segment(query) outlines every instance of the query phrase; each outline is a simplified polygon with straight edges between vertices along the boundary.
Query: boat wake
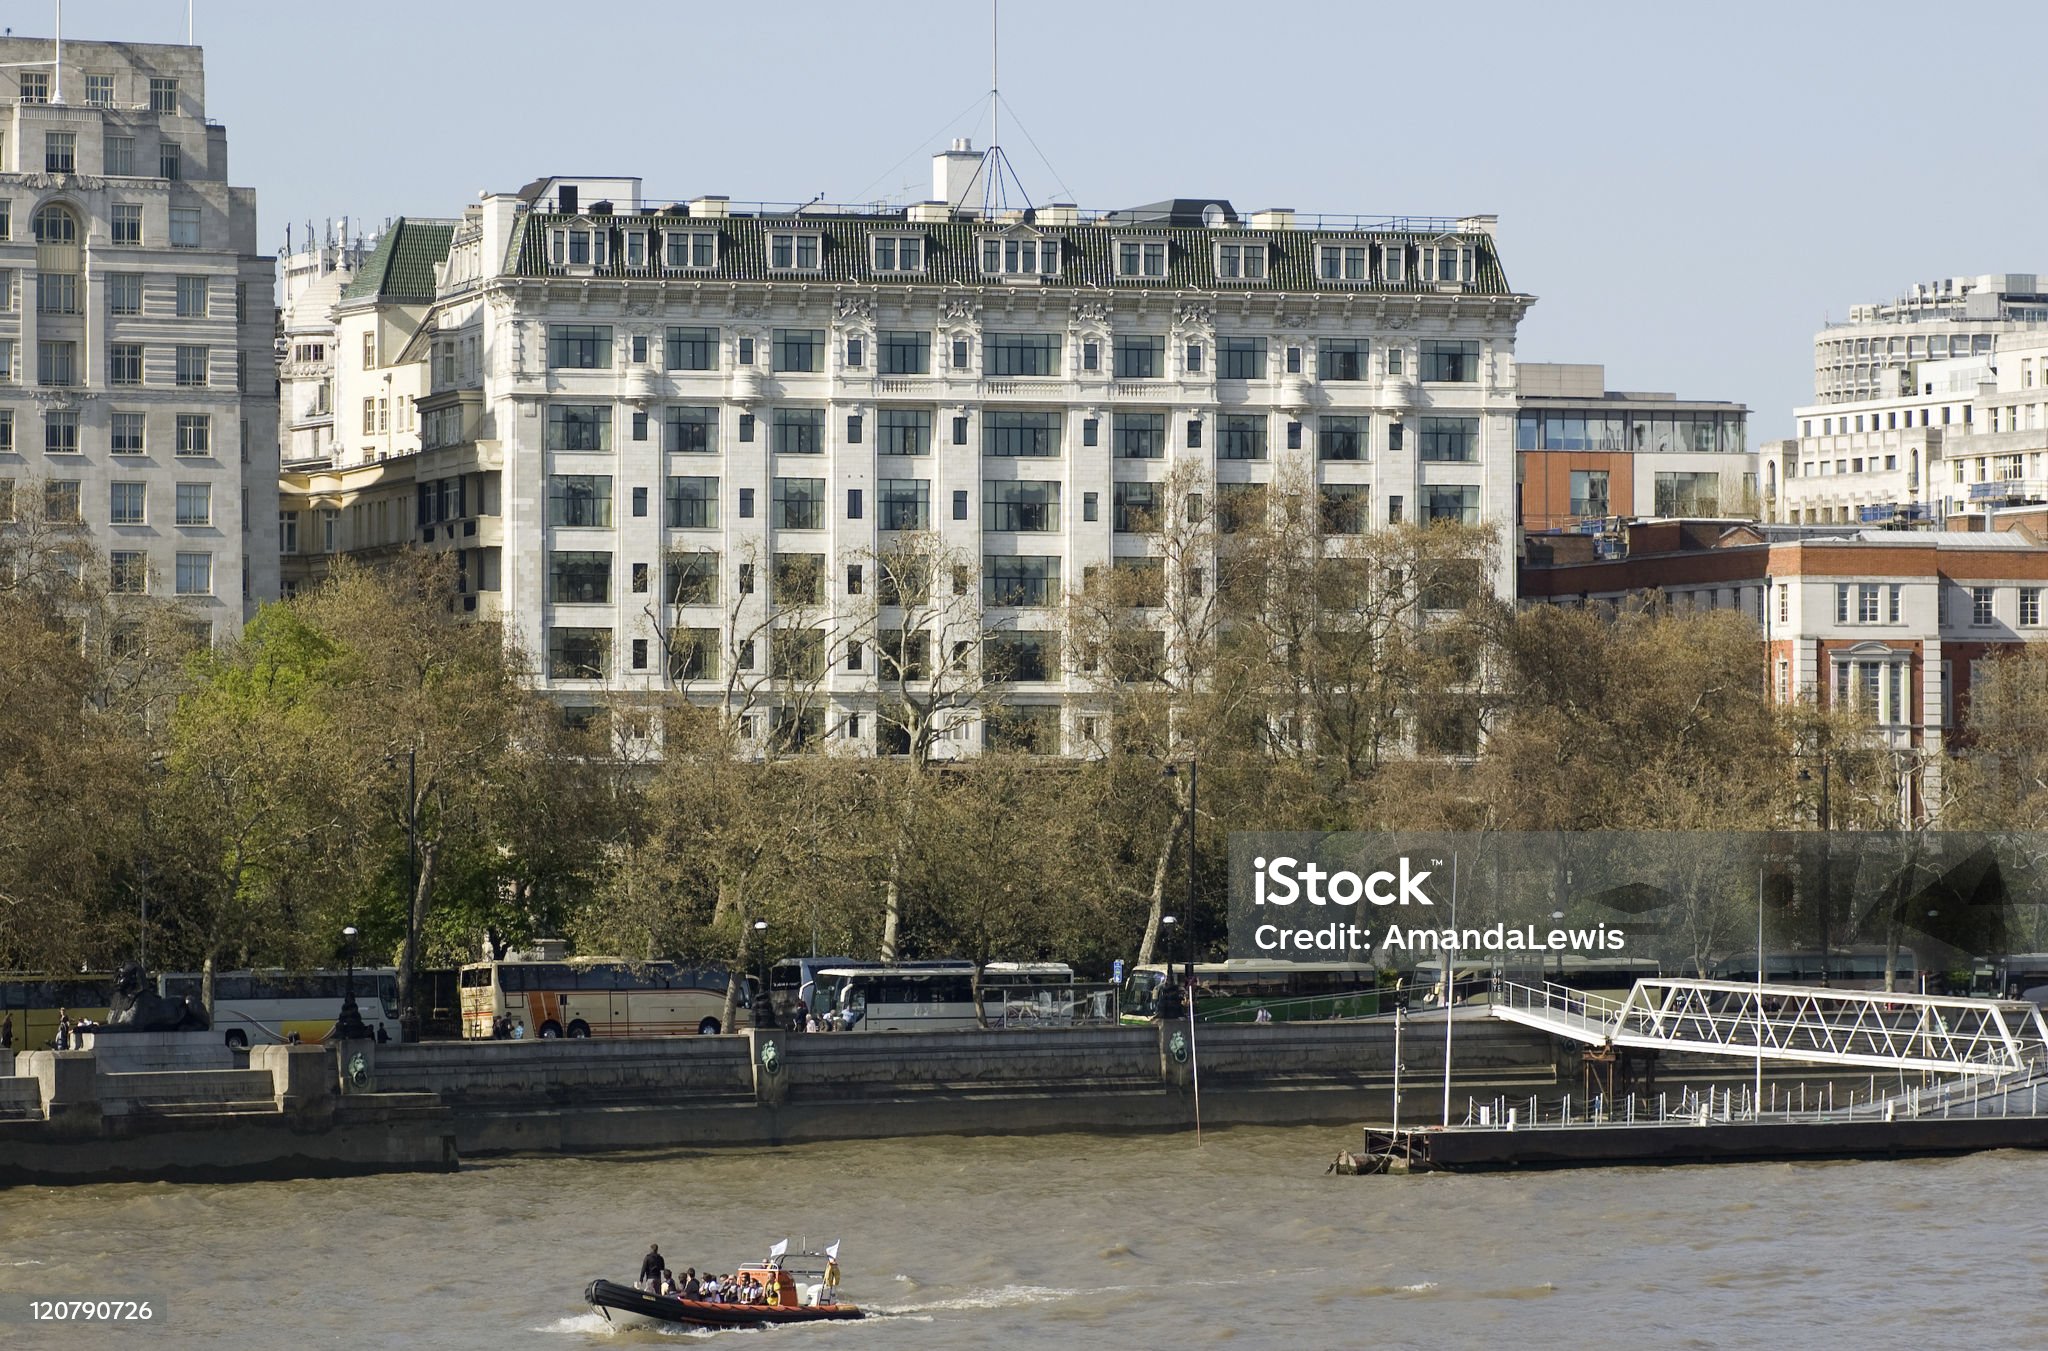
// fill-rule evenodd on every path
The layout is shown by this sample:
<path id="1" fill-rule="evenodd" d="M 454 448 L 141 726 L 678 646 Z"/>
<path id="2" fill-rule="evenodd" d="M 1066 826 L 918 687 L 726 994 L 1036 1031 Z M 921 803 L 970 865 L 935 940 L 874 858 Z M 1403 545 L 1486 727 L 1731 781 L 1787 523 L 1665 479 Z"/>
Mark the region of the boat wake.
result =
<path id="1" fill-rule="evenodd" d="M 687 1328 L 679 1325 L 642 1323 L 630 1327 L 607 1319 L 599 1312 L 593 1310 L 586 1313 L 567 1316 L 533 1329 L 537 1332 L 586 1338 L 593 1337 L 628 1336 L 635 1338 L 653 1337 L 693 1339 L 714 1334 L 718 1329 Z"/>
<path id="2" fill-rule="evenodd" d="M 955 1297 L 905 1305 L 888 1305 L 872 1304 L 865 1306 L 870 1314 L 891 1317 L 915 1316 L 941 1312 L 994 1309 L 1023 1306 L 1072 1298 L 1084 1292 L 1063 1288 L 1013 1284 L 991 1289 L 975 1290 Z"/>

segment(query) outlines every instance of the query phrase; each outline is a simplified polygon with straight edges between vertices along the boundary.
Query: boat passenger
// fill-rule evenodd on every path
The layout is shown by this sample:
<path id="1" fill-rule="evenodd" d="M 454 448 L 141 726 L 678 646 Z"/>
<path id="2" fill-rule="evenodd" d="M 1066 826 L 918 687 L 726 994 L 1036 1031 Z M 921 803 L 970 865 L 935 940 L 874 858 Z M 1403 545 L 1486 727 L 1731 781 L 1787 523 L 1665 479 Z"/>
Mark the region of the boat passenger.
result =
<path id="1" fill-rule="evenodd" d="M 693 1267 L 687 1269 L 682 1284 L 680 1297 L 689 1300 L 696 1300 L 702 1297 L 702 1285 Z"/>
<path id="2" fill-rule="evenodd" d="M 665 1263 L 659 1252 L 658 1245 L 651 1243 L 649 1252 L 644 1256 L 637 1285 L 643 1291 L 659 1293 L 659 1282 L 665 1267 Z"/>

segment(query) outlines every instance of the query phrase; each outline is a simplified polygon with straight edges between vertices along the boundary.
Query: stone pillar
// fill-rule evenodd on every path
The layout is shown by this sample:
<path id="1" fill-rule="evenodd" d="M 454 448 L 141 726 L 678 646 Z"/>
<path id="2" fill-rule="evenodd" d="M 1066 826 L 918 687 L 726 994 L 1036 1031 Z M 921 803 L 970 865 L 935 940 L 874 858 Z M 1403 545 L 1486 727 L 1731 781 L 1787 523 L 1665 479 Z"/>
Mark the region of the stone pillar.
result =
<path id="1" fill-rule="evenodd" d="M 326 1121 L 332 1118 L 335 1105 L 336 1082 L 329 1051 L 320 1046 L 278 1044 L 250 1047 L 250 1069 L 269 1073 L 272 1077 L 275 1102 L 280 1113 L 307 1121 Z"/>
<path id="2" fill-rule="evenodd" d="M 95 1056 L 89 1051 L 34 1051 L 22 1058 L 27 1061 L 26 1072 L 38 1079 L 45 1118 L 53 1123 L 97 1133 L 101 1125 L 101 1110 L 97 1092 Z"/>
<path id="3" fill-rule="evenodd" d="M 779 1105 L 787 1098 L 788 1066 L 784 1058 L 790 1038 L 782 1030 L 773 1028 L 749 1028 L 745 1033 L 749 1049 L 756 1102 L 764 1106 Z"/>

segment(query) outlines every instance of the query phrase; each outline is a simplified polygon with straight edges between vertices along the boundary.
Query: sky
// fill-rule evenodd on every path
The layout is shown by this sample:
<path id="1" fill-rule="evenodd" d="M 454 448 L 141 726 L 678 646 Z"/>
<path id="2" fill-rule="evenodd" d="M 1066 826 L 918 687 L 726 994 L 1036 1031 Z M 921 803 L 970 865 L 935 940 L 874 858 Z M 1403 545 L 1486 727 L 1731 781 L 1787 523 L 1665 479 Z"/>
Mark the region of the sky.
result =
<path id="1" fill-rule="evenodd" d="M 2048 268 L 2048 108 L 2030 68 L 2048 35 L 2048 9 L 1996 0 L 1955 11 L 1923 3 L 1570 3 L 1214 3 L 1210 0 L 1009 0 L 1000 16 L 1004 143 L 1031 199 L 1110 209 L 1177 196 L 1226 196 L 1237 208 L 1376 215 L 1499 215 L 1499 252 L 1511 285 L 1538 298 L 1517 340 L 1522 360 L 1606 363 L 1608 387 L 1737 400 L 1753 408 L 1751 442 L 1789 434 L 1792 408 L 1811 399 L 1813 332 L 1857 303 L 1890 299 L 1920 279 Z M 550 174 L 637 174 L 655 201 L 719 192 L 739 201 L 858 201 L 928 194 L 930 153 L 960 134 L 987 141 L 990 15 L 984 0 L 788 0 L 750 4 L 672 0 L 594 7 L 523 0 L 347 0 L 337 6 L 196 0 L 195 38 L 206 50 L 209 115 L 227 124 L 232 181 L 257 188 L 264 245 L 281 249 L 286 221 L 457 215 L 481 188 L 502 191 Z M 185 0 L 69 0 L 66 37 L 183 42 Z M 0 21 L 19 36 L 50 33 L 54 0 L 6 1 Z"/>

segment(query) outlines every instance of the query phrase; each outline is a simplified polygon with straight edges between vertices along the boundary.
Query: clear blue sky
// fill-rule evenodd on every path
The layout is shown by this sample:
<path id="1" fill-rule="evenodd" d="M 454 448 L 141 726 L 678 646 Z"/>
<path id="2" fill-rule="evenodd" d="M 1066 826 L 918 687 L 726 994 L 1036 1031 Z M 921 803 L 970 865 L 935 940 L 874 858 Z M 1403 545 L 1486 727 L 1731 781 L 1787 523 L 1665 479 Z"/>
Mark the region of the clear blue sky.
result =
<path id="1" fill-rule="evenodd" d="M 1106 208 L 1198 193 L 1327 213 L 1499 214 L 1503 260 L 1511 283 L 1540 297 L 1520 335 L 1523 359 L 1605 362 L 1610 386 L 1744 400 L 1755 410 L 1752 440 L 1783 435 L 1811 390 L 1811 336 L 1827 316 L 1939 275 L 2048 269 L 2048 107 L 2029 68 L 2048 37 L 2048 13 L 2037 4 L 1773 3 L 1500 4 L 1214 3 L 1210 0 L 1011 0 L 1003 6 L 1003 95 L 1081 205 Z M 258 188 L 266 248 L 279 245 L 286 219 L 456 214 L 482 188 L 505 190 L 550 173 L 637 173 L 655 198 L 722 192 L 738 200 L 860 200 L 928 181 L 927 155 L 950 135 L 987 136 L 988 12 L 985 1 L 582 4 L 517 0 L 346 0 L 333 4 L 198 0 L 197 39 L 206 48 L 211 114 L 228 124 L 233 180 Z M 70 0 L 65 23 L 70 36 L 183 41 L 183 0 Z M 1069 197 L 1006 117 L 1004 137 L 1036 201 Z M 20 35 L 50 32 L 51 1 L 7 2 L 0 15 Z"/>

